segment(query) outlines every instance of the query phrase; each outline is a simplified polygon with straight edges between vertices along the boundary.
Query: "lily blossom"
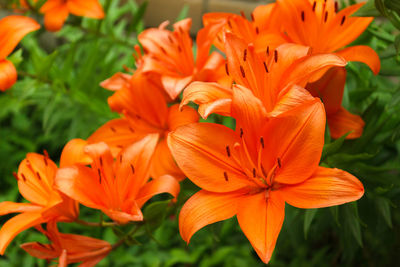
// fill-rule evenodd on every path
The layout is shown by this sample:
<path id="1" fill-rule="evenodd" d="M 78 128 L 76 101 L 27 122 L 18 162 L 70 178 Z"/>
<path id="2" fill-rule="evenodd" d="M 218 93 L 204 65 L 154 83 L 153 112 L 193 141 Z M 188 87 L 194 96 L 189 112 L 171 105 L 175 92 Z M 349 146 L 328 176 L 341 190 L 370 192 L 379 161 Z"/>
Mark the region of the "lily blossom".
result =
<path id="1" fill-rule="evenodd" d="M 179 225 L 181 236 L 188 243 L 194 233 L 206 225 L 227 219 L 236 215 L 240 226 L 244 233 L 263 262 L 268 263 L 272 254 L 284 220 L 285 203 L 301 208 L 319 208 L 342 204 L 359 199 L 364 193 L 363 185 L 356 177 L 342 170 L 318 167 L 324 143 L 325 115 L 323 105 L 319 99 L 297 107 L 279 117 L 270 118 L 266 120 L 260 119 L 261 105 L 253 105 L 260 101 L 253 96 L 245 95 L 241 90 L 235 91 L 232 104 L 238 127 L 236 132 L 220 124 L 200 123 L 182 126 L 168 135 L 168 143 L 178 164 L 189 179 L 202 189 L 187 201 L 180 212 Z M 256 145 L 249 146 L 245 137 L 249 135 L 253 138 Z"/>
<path id="2" fill-rule="evenodd" d="M 82 16 L 96 19 L 100 19 L 104 18 L 104 12 L 101 5 L 98 0 L 84 0 L 86 1 L 78 0 L 47 0 L 47 2 L 41 7 L 40 12 L 45 14 L 44 20 L 45 26 L 47 30 L 52 31 L 59 31 L 62 27 L 68 17 L 70 13 L 78 16 Z"/>
<path id="3" fill-rule="evenodd" d="M 307 84 L 309 80 L 323 70 L 333 67 L 342 67 L 346 65 L 345 59 L 332 54 L 326 54 L 310 55 L 311 51 L 309 47 L 293 44 L 285 44 L 281 45 L 274 50 L 267 49 L 261 54 L 257 53 L 252 44 L 247 44 L 245 41 L 230 33 L 226 33 L 225 41 L 227 58 L 226 71 L 235 83 L 231 86 L 227 87 L 216 83 L 194 82 L 185 89 L 181 105 L 182 106 L 192 101 L 199 105 L 199 113 L 204 118 L 213 113 L 230 116 L 231 114 L 231 102 L 233 92 L 232 88 L 244 87 L 250 90 L 262 103 L 268 116 L 276 116 L 284 112 L 313 98 L 303 87 Z"/>
<path id="4" fill-rule="evenodd" d="M 130 146 L 120 152 L 115 161 L 112 155 L 110 149 L 104 142 L 88 145 L 83 148 L 85 153 L 92 158 L 91 168 L 82 165 L 78 165 L 62 168 L 57 172 L 56 179 L 56 187 L 62 192 L 73 199 L 88 207 L 101 210 L 103 212 L 116 222 L 123 224 L 133 221 L 139 221 L 143 220 L 141 209 L 145 202 L 155 195 L 162 193 L 169 193 L 175 197 L 179 192 L 179 183 L 171 176 L 163 176 L 149 182 L 149 175 L 150 161 L 156 147 L 158 139 L 158 134 L 151 134 Z M 81 151 L 81 146 L 76 149 Z"/>
<path id="5" fill-rule="evenodd" d="M 197 37 L 197 55 L 195 61 L 192 49 L 192 40 L 189 34 L 189 30 L 191 26 L 191 19 L 185 19 L 178 22 L 173 25 L 174 31 L 170 31 L 166 29 L 168 22 L 164 22 L 157 28 L 148 29 L 139 34 L 138 38 L 145 52 L 141 69 L 144 73 L 155 73 L 160 75 L 162 84 L 165 90 L 171 99 L 175 99 L 188 84 L 193 81 L 216 81 L 225 77 L 223 66 L 224 60 L 222 56 L 216 52 L 209 53 L 212 43 L 212 36 L 218 33 L 213 31 L 213 27 L 207 27 L 199 31 Z"/>
<path id="6" fill-rule="evenodd" d="M 192 107 L 185 107 L 180 112 L 177 104 L 168 107 L 165 96 L 163 95 L 162 90 L 149 79 L 147 75 L 141 72 L 136 72 L 131 78 L 129 82 L 125 84 L 123 88 L 116 91 L 108 100 L 109 105 L 112 110 L 124 114 L 122 118 L 111 120 L 102 126 L 87 139 L 89 143 L 105 142 L 109 145 L 114 157 L 124 148 L 140 140 L 150 134 L 157 134 L 158 140 L 154 154 L 151 160 L 150 172 L 150 176 L 155 179 L 164 175 L 170 175 L 179 180 L 186 178 L 176 164 L 168 148 L 165 138 L 169 131 L 174 130 L 179 126 L 198 121 L 199 118 L 197 113 Z"/>
<path id="7" fill-rule="evenodd" d="M 18 174 L 13 174 L 18 182 L 18 187 L 21 195 L 31 203 L 16 203 L 7 201 L 0 203 L 0 215 L 4 215 L 12 213 L 20 213 L 6 222 L 0 230 L 0 254 L 3 255 L 7 247 L 14 237 L 24 230 L 42 223 L 48 222 L 53 220 L 70 222 L 75 220 L 79 214 L 79 204 L 60 192 L 54 187 L 55 183 L 55 176 L 58 169 L 56 164 L 49 158 L 47 154 L 43 155 L 35 153 L 28 153 L 25 159 L 21 163 L 18 170 Z M 71 154 L 69 149 L 71 145 L 76 146 L 76 140 L 71 140 L 63 151 L 61 158 L 61 167 L 76 163 L 78 161 L 84 159 L 76 154 Z"/>
<path id="8" fill-rule="evenodd" d="M 39 29 L 40 25 L 34 20 L 28 17 L 12 15 L 13 16 L 8 16 L 0 20 L 0 86 L 0 91 L 4 91 L 12 87 L 12 86 L 17 80 L 17 71 L 14 66 L 12 62 L 6 59 L 11 53 L 24 36 L 31 32 Z"/>
<path id="9" fill-rule="evenodd" d="M 110 253 L 112 246 L 106 241 L 80 235 L 59 233 L 56 222 L 47 223 L 47 228 L 45 231 L 40 225 L 36 228 L 47 237 L 52 243 L 50 244 L 43 244 L 39 242 L 22 243 L 21 248 L 23 249 L 32 256 L 41 259 L 45 259 L 49 261 L 55 261 L 58 257 L 58 266 L 67 266 L 68 264 L 82 262 L 81 266 L 90 267 L 94 266 Z"/>

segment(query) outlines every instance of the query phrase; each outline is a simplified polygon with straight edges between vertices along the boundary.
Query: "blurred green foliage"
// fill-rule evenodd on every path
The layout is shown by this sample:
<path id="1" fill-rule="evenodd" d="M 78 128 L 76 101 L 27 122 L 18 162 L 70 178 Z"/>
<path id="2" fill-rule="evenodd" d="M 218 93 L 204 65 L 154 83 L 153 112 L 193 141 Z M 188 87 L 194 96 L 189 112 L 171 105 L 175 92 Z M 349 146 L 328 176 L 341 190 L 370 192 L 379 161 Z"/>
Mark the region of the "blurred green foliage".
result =
<path id="1" fill-rule="evenodd" d="M 399 14 L 398 0 L 371 0 L 357 15 L 374 16 L 382 14 L 354 44 L 365 44 L 374 48 L 380 55 L 382 62 L 382 71 L 375 77 L 366 65 L 350 62 L 343 105 L 352 112 L 361 115 L 366 124 L 363 136 L 357 140 L 331 139 L 327 135 L 321 165 L 340 168 L 353 174 L 361 180 L 365 187 L 365 196 L 358 202 L 325 209 L 303 210 L 286 205 L 286 216 L 270 266 L 395 266 L 399 260 L 400 236 L 400 101 Z M 71 17 L 61 32 L 54 34 L 48 33 L 43 29 L 25 38 L 19 48 L 10 58 L 19 68 L 19 81 L 12 89 L 0 95 L 0 201 L 21 201 L 12 173 L 28 152 L 40 152 L 44 149 L 48 150 L 52 159 L 57 159 L 65 143 L 72 138 L 86 138 L 99 126 L 117 115 L 109 111 L 106 98 L 112 93 L 100 88 L 99 83 L 118 71 L 122 71 L 122 66 L 134 68 L 134 61 L 131 56 L 133 45 L 137 44 L 136 36 L 143 28 L 142 18 L 147 4 L 138 5 L 133 1 L 102 1 L 108 14 L 103 21 Z M 121 238 L 127 236 L 125 243 L 100 262 L 99 266 L 263 266 L 239 227 L 235 218 L 206 227 L 194 235 L 189 246 L 179 237 L 178 216 L 180 207 L 198 188 L 187 180 L 182 183 L 182 190 L 177 203 L 173 204 L 167 196 L 157 197 L 144 208 L 145 222 L 120 228 L 106 227 L 95 228 L 68 224 L 59 225 L 63 232 L 83 234 L 115 243 Z M 6 256 L 0 258 L 0 266 L 48 266 L 45 261 L 32 258 L 19 248 L 19 244 L 30 241 L 47 241 L 37 232 L 31 229 L 19 235 L 7 250 Z M 99 212 L 82 208 L 80 217 L 88 221 L 98 221 L 102 218 Z M 213 115 L 207 121 L 222 123 L 232 128 L 235 124 L 234 119 Z M 187 15 L 187 7 L 183 7 L 180 17 Z M 5 221 L 11 216 L 2 216 L 1 222 Z"/>

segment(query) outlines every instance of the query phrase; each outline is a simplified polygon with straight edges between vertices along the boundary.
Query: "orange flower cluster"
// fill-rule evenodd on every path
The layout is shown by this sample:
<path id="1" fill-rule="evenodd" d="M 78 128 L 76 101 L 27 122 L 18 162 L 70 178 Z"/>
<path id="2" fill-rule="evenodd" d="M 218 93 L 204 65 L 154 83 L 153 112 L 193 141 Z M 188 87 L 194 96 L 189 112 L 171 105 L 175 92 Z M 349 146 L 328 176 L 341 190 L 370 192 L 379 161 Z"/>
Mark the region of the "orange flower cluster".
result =
<path id="1" fill-rule="evenodd" d="M 112 120 L 103 125 L 86 140 L 74 139 L 65 146 L 60 159 L 60 169 L 45 155 L 30 153 L 20 166 L 16 177 L 21 195 L 31 203 L 0 203 L 1 214 L 21 213 L 8 221 L 0 230 L 0 253 L 3 254 L 7 246 L 18 233 L 33 226 L 46 235 L 53 244 L 28 243 L 21 246 L 32 255 L 44 259 L 59 259 L 60 266 L 81 261 L 92 267 L 112 250 L 111 244 L 100 240 L 58 232 L 56 222 L 75 222 L 79 214 L 78 203 L 103 212 L 117 224 L 143 220 L 141 208 L 153 195 L 169 192 L 175 198 L 179 192 L 179 181 L 187 177 L 202 189 L 185 203 L 179 217 L 180 234 L 187 243 L 196 231 L 209 224 L 236 216 L 241 228 L 263 262 L 269 262 L 284 220 L 285 203 L 301 208 L 321 208 L 358 200 L 364 193 L 363 185 L 356 177 L 342 170 L 319 166 L 324 140 L 326 119 L 333 139 L 348 133 L 347 139 L 361 136 L 364 123 L 360 117 L 345 110 L 341 105 L 346 76 L 345 67 L 348 61 L 363 61 L 377 74 L 380 67 L 379 58 L 371 48 L 364 46 L 343 47 L 358 37 L 373 19 L 351 17 L 363 4 L 354 5 L 339 11 L 337 3 L 332 0 L 279 0 L 275 3 L 257 7 L 248 21 L 243 14 L 213 13 L 204 15 L 204 28 L 198 32 L 196 41 L 197 53 L 194 57 L 192 40 L 189 34 L 192 20 L 186 19 L 175 23 L 171 32 L 165 22 L 156 29 L 147 29 L 138 36 L 144 52 L 135 46 L 136 69 L 127 73 L 118 73 L 101 84 L 105 88 L 115 92 L 108 100 L 111 109 L 120 114 L 120 118 Z M 80 15 L 92 15 L 97 12 L 83 12 L 82 1 L 49 1 L 41 8 L 46 14 L 46 26 L 55 29 L 62 25 L 69 12 Z M 236 130 L 212 123 L 198 123 L 198 113 L 204 118 L 213 113 L 233 117 L 236 121 Z M 97 1 L 85 1 L 85 8 L 95 7 Z M 191 101 L 199 105 L 198 111 L 186 105 Z M 225 54 L 210 51 L 212 44 Z M 41 223 L 47 223 L 46 231 L 41 227 Z"/>

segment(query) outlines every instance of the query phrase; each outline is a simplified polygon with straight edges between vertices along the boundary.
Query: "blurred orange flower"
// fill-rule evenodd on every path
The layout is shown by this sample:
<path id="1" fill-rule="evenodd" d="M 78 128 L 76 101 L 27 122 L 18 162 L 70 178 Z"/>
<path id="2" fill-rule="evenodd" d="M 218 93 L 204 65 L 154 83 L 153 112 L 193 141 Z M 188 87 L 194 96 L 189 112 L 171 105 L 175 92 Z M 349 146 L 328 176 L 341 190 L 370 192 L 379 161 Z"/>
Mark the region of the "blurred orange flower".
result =
<path id="1" fill-rule="evenodd" d="M 285 202 L 298 208 L 318 208 L 342 204 L 359 199 L 364 193 L 363 185 L 357 178 L 342 170 L 318 167 L 324 142 L 325 116 L 323 104 L 317 99 L 293 109 L 281 116 L 264 120 L 259 116 L 262 112 L 260 101 L 254 97 L 234 88 L 232 107 L 237 123 L 236 132 L 222 125 L 203 123 L 186 125 L 169 134 L 168 143 L 178 164 L 188 178 L 203 189 L 188 200 L 182 208 L 179 219 L 180 232 L 183 239 L 188 243 L 193 234 L 206 225 L 229 218 L 236 215 L 241 228 L 262 260 L 268 264 L 284 219 Z M 250 137 L 253 141 L 251 145 L 247 144 Z"/>
<path id="2" fill-rule="evenodd" d="M 0 87 L 0 91 L 4 91 L 10 88 L 17 80 L 17 72 L 13 63 L 6 59 L 11 53 L 24 36 L 31 32 L 39 29 L 40 25 L 34 20 L 28 17 L 20 16 L 8 16 L 0 20 Z"/>
<path id="3" fill-rule="evenodd" d="M 45 14 L 44 20 L 46 29 L 50 31 L 57 31 L 61 29 L 64 23 L 68 17 L 70 13 L 78 16 L 82 16 L 91 18 L 100 19 L 104 18 L 104 12 L 101 5 L 98 0 L 47 0 L 47 2 L 41 7 L 40 12 Z"/>
<path id="4" fill-rule="evenodd" d="M 52 243 L 50 244 L 44 244 L 37 242 L 25 243 L 20 246 L 32 256 L 41 259 L 45 259 L 49 261 L 53 261 L 58 258 L 58 266 L 67 266 L 68 264 L 82 262 L 81 266 L 90 267 L 94 266 L 110 253 L 112 247 L 108 242 L 101 240 L 79 235 L 71 234 L 65 234 L 58 231 L 56 222 L 47 223 L 47 228 L 45 231 L 40 225 L 36 228 L 47 237 Z"/>
<path id="5" fill-rule="evenodd" d="M 115 162 L 108 146 L 104 142 L 88 145 L 83 148 L 85 153 L 92 158 L 91 168 L 82 165 L 78 165 L 62 168 L 57 172 L 56 179 L 56 187 L 66 195 L 88 207 L 101 210 L 113 220 L 121 224 L 127 223 L 130 221 L 138 221 L 143 220 L 141 209 L 145 202 L 155 195 L 162 193 L 169 193 L 175 197 L 179 192 L 179 184 L 172 176 L 162 176 L 155 180 L 149 181 L 149 173 L 150 161 L 155 149 L 158 139 L 158 134 L 151 134 L 120 152 Z M 78 146 L 76 151 L 81 151 L 82 147 Z"/>

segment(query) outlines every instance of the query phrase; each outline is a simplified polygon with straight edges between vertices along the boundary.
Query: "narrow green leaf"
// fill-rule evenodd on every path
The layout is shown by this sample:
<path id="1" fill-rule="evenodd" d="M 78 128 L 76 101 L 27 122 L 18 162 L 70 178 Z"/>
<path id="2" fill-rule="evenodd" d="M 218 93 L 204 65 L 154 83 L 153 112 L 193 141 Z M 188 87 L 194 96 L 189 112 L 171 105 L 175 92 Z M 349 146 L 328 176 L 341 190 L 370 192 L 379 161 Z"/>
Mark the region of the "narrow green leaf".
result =
<path id="1" fill-rule="evenodd" d="M 307 238 L 308 232 L 312 222 L 318 210 L 319 209 L 308 209 L 305 211 L 304 222 L 304 236 L 306 240 Z"/>
<path id="2" fill-rule="evenodd" d="M 360 247 L 362 247 L 363 246 L 361 230 L 360 221 L 358 217 L 357 203 L 351 203 L 343 206 L 344 214 L 345 226 L 350 232 L 356 240 Z"/>
<path id="3" fill-rule="evenodd" d="M 391 218 L 390 201 L 386 198 L 380 197 L 376 199 L 376 203 L 378 211 L 380 212 L 388 226 L 391 228 L 393 227 Z"/>
<path id="4" fill-rule="evenodd" d="M 176 19 L 176 21 L 179 21 L 186 18 L 188 15 L 189 9 L 189 5 L 187 4 L 185 4 L 182 8 L 179 14 Z"/>
<path id="5" fill-rule="evenodd" d="M 374 0 L 370 0 L 365 4 L 358 10 L 353 14 L 350 16 L 357 17 L 376 17 L 381 16 L 381 14 L 377 9 L 375 6 Z"/>

